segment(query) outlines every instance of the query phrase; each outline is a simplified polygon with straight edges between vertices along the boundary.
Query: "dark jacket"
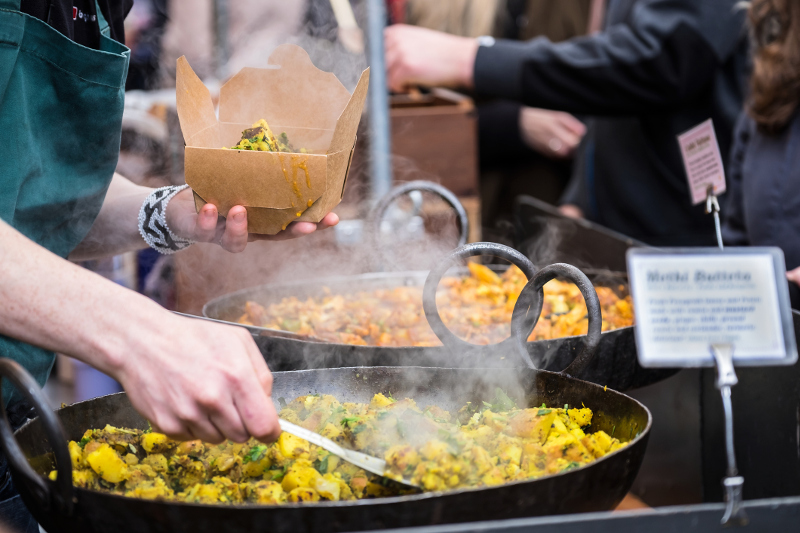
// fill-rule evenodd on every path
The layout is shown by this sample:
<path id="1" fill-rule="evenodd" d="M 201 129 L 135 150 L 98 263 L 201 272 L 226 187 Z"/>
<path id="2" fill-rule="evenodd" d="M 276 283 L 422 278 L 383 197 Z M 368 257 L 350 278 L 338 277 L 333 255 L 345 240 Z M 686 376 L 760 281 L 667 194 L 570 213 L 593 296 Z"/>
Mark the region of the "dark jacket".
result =
<path id="1" fill-rule="evenodd" d="M 515 99 L 531 106 L 564 110 L 575 114 L 594 115 L 584 147 L 582 184 L 588 191 L 584 208 L 592 219 L 615 230 L 655 245 L 713 245 L 714 237 L 713 223 L 704 215 L 702 206 L 692 207 L 676 136 L 708 118 L 713 118 L 723 155 L 726 160 L 734 124 L 742 105 L 747 72 L 747 41 L 744 12 L 736 7 L 737 0 L 610 0 L 604 33 L 556 44 L 541 38 L 522 43 L 499 41 L 492 47 L 480 47 L 474 68 L 475 86 L 477 93 Z"/>
<path id="2" fill-rule="evenodd" d="M 779 246 L 784 252 L 787 271 L 800 266 L 800 112 L 792 122 L 781 134 L 772 136 L 759 133 L 753 120 L 743 114 L 737 125 L 728 176 L 728 202 L 723 215 L 723 238 L 726 244 L 736 246 Z M 790 284 L 793 308 L 800 309 L 800 291 L 794 284 Z"/>

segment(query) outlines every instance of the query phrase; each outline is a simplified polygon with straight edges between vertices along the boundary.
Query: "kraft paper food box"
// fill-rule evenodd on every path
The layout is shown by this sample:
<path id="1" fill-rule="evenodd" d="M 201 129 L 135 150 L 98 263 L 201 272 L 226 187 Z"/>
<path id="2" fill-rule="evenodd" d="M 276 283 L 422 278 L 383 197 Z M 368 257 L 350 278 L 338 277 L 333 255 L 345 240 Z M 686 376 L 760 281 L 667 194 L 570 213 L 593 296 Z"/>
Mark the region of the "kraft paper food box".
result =
<path id="1" fill-rule="evenodd" d="M 318 222 L 341 201 L 356 139 L 356 133 L 368 90 L 369 68 L 363 72 L 352 95 L 333 74 L 316 69 L 304 49 L 287 43 L 275 49 L 268 59 L 269 68 L 244 68 L 220 88 L 218 120 L 210 93 L 184 57 L 178 58 L 176 86 L 177 110 L 185 143 L 185 182 L 193 189 L 198 211 L 206 202 L 215 204 L 223 216 L 235 205 L 246 206 L 249 232 L 272 235 L 280 231 L 293 221 Z M 294 147 L 305 149 L 309 153 L 287 153 L 224 149 L 238 144 L 243 131 L 261 119 L 266 119 L 276 137 L 285 132 Z"/>

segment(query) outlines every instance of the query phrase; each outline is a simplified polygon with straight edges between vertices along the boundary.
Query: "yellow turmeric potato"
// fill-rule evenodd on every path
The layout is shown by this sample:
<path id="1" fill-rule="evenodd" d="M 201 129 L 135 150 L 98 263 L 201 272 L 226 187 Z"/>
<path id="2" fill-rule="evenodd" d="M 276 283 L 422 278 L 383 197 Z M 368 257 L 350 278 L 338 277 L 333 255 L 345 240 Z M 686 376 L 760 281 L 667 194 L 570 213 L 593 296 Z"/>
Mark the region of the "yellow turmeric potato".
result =
<path id="1" fill-rule="evenodd" d="M 287 495 L 279 482 L 263 480 L 247 487 L 248 500 L 259 504 L 278 504 L 287 501 Z"/>
<path id="2" fill-rule="evenodd" d="M 534 409 L 525 409 L 512 417 L 509 421 L 509 425 L 512 435 L 525 438 L 532 438 L 541 444 L 545 442 L 551 430 L 551 428 L 556 418 L 556 412 L 552 409 L 532 408 Z"/>
<path id="3" fill-rule="evenodd" d="M 304 463 L 292 467 L 286 474 L 283 479 L 282 484 L 283 489 L 287 492 L 299 487 L 314 487 L 316 482 L 321 476 L 318 471 L 317 471 L 308 464 Z"/>
<path id="4" fill-rule="evenodd" d="M 159 433 L 152 432 L 142 435 L 140 443 L 141 445 L 147 453 L 160 453 L 169 447 L 169 440 L 166 435 Z"/>
<path id="5" fill-rule="evenodd" d="M 163 454 L 153 454 L 148 456 L 143 460 L 143 464 L 151 467 L 154 471 L 159 472 L 166 472 L 168 468 L 168 462 L 166 458 Z"/>
<path id="6" fill-rule="evenodd" d="M 386 407 L 395 401 L 387 397 L 383 393 L 376 393 L 373 397 L 370 403 L 370 407 L 375 408 L 379 408 Z"/>
<path id="7" fill-rule="evenodd" d="M 85 488 L 90 488 L 97 482 L 97 478 L 93 470 L 89 469 L 84 469 L 80 470 L 73 470 L 73 484 L 78 487 Z"/>
<path id="8" fill-rule="evenodd" d="M 159 499 L 168 499 L 174 495 L 174 491 L 166 485 L 163 479 L 158 478 L 157 478 L 136 484 L 130 491 L 129 495 L 140 498 L 152 500 Z"/>
<path id="9" fill-rule="evenodd" d="M 315 502 L 320 500 L 320 495 L 315 489 L 307 487 L 300 487 L 294 489 L 289 492 L 287 499 L 291 502 Z"/>
<path id="10" fill-rule="evenodd" d="M 573 408 L 568 410 L 569 417 L 579 426 L 582 427 L 587 426 L 591 424 L 592 416 L 592 411 L 588 408 L 577 409 Z"/>
<path id="11" fill-rule="evenodd" d="M 340 491 L 341 493 L 340 482 L 331 474 L 326 474 L 319 477 L 315 477 L 313 481 L 313 488 L 318 492 L 320 496 L 328 500 L 337 501 L 340 499 Z"/>
<path id="12" fill-rule="evenodd" d="M 96 473 L 107 482 L 118 483 L 125 480 L 128 476 L 128 472 L 127 465 L 113 449 L 104 443 L 86 457 L 86 461 L 91 468 Z"/>
<path id="13" fill-rule="evenodd" d="M 84 464 L 83 457 L 83 449 L 81 449 L 80 445 L 74 441 L 69 441 L 68 448 L 71 460 L 73 470 L 81 468 Z"/>
<path id="14" fill-rule="evenodd" d="M 310 452 L 310 444 L 306 441 L 300 438 L 285 432 L 283 432 L 279 437 L 277 443 L 280 451 L 286 458 L 294 459 L 305 456 Z"/>

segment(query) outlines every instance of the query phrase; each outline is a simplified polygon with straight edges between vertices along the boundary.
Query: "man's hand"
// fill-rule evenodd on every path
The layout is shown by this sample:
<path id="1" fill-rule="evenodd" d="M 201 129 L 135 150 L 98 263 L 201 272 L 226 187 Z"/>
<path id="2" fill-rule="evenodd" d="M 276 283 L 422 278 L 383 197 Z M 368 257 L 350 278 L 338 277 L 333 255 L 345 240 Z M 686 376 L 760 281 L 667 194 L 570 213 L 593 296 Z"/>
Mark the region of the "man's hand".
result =
<path id="1" fill-rule="evenodd" d="M 419 85 L 435 87 L 462 87 L 471 88 L 473 84 L 473 70 L 479 43 L 474 39 L 452 35 L 423 28 L 399 24 L 387 27 L 384 31 L 388 84 L 391 91 L 403 92 L 410 86 Z"/>
<path id="2" fill-rule="evenodd" d="M 799 286 L 800 286 L 800 267 L 799 267 L 785 273 L 788 280 L 789 281 Z"/>
<path id="3" fill-rule="evenodd" d="M 581 208 L 573 204 L 563 204 L 558 209 L 561 214 L 567 217 L 578 219 L 584 218 L 584 214 Z"/>
<path id="4" fill-rule="evenodd" d="M 277 413 L 271 399 L 272 376 L 260 352 L 248 331 L 243 328 L 215 324 L 184 318 L 161 311 L 158 322 L 162 325 L 155 331 L 136 331 L 137 323 L 133 323 L 129 340 L 133 343 L 115 375 L 127 392 L 133 406 L 152 423 L 157 430 L 177 439 L 186 440 L 199 439 L 217 444 L 225 439 L 243 443 L 251 436 L 263 441 L 274 441 L 280 433 Z"/>
<path id="5" fill-rule="evenodd" d="M 573 116 L 567 113 L 535 108 L 523 107 L 520 112 L 519 123 L 520 133 L 525 143 L 532 149 L 547 157 L 559 159 L 571 157 L 585 134 L 587 129 L 584 124 Z"/>
<path id="6" fill-rule="evenodd" d="M 230 209 L 227 218 L 220 217 L 216 206 L 207 203 L 199 212 L 196 212 L 192 191 L 187 188 L 176 195 L 169 203 L 167 209 L 167 224 L 173 232 L 182 237 L 200 242 L 215 242 L 229 252 L 240 252 L 244 250 L 248 242 L 263 240 L 273 241 L 290 239 L 310 234 L 315 231 L 334 226 L 339 222 L 338 215 L 329 212 L 318 225 L 310 222 L 293 222 L 284 230 L 275 235 L 261 235 L 248 233 L 246 207 L 236 206 Z"/>

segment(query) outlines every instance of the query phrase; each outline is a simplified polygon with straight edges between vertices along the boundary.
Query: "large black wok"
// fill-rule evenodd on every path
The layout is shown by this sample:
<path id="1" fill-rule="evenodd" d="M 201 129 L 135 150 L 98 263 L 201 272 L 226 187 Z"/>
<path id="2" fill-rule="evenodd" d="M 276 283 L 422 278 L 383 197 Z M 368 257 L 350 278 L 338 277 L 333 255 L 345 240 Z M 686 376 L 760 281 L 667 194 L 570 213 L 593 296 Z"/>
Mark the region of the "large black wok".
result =
<path id="1" fill-rule="evenodd" d="M 360 366 L 490 367 L 511 367 L 528 364 L 516 355 L 510 356 L 505 343 L 481 347 L 479 351 L 469 350 L 473 357 L 462 357 L 462 344 L 457 341 L 436 347 L 397 347 L 359 346 L 331 343 L 315 343 L 287 337 L 284 332 L 246 325 L 252 333 L 271 369 L 279 371 L 290 370 Z M 203 308 L 204 317 L 234 323 L 242 314 L 246 301 L 254 301 L 264 306 L 292 295 L 300 299 L 320 296 L 325 286 L 335 294 L 408 286 L 420 286 L 440 281 L 427 272 L 405 272 L 401 273 L 374 273 L 315 281 L 305 281 L 265 285 L 236 292 L 211 300 Z M 644 369 L 638 364 L 633 328 L 628 327 L 601 333 L 597 357 L 576 377 L 622 391 L 649 385 L 672 375 L 676 371 L 667 369 Z M 583 344 L 581 336 L 527 342 L 527 352 L 536 368 L 558 371 L 566 367 Z M 493 243 L 474 243 L 458 248 L 442 261 L 435 271 L 445 270 L 458 259 L 482 254 L 503 258 L 518 266 L 529 279 L 535 271 L 533 264 L 523 255 L 508 247 Z M 588 273 L 595 283 L 613 286 L 626 283 L 627 277 L 623 274 L 604 271 Z M 434 332 L 442 339 L 442 328 L 433 327 Z"/>
<path id="2" fill-rule="evenodd" d="M 448 409 L 494 397 L 499 386 L 521 405 L 585 405 L 595 412 L 591 427 L 630 441 L 629 445 L 587 466 L 543 478 L 496 486 L 380 499 L 277 506 L 220 506 L 139 500 L 71 487 L 71 466 L 65 439 L 78 440 L 86 429 L 112 425 L 145 428 L 147 423 L 132 408 L 124 393 L 94 399 L 50 412 L 35 381 L 15 362 L 0 359 L 0 380 L 5 377 L 29 398 L 41 415 L 13 433 L 5 416 L 0 421 L 0 442 L 10 462 L 13 478 L 30 510 L 48 532 L 119 533 L 138 531 L 203 533 L 267 531 L 271 532 L 350 531 L 613 509 L 628 491 L 642 462 L 652 419 L 648 410 L 640 403 L 620 393 L 558 373 L 516 368 L 454 368 L 385 367 L 321 369 L 275 373 L 272 397 L 290 399 L 307 393 L 331 393 L 343 400 L 366 402 L 377 391 L 413 397 L 422 405 L 434 403 Z M 566 265 L 555 265 L 538 271 L 520 296 L 512 326 L 513 335 L 525 340 L 534 322 L 527 315 L 538 316 L 542 298 L 541 285 L 558 275 L 582 276 L 579 271 Z M 599 304 L 585 275 L 578 284 L 587 299 L 590 321 L 586 344 L 571 368 L 578 370 L 591 359 L 600 336 Z M 56 483 L 42 476 L 52 467 L 45 458 L 54 452 L 59 472 Z M 38 471 L 25 458 L 33 458 Z"/>

